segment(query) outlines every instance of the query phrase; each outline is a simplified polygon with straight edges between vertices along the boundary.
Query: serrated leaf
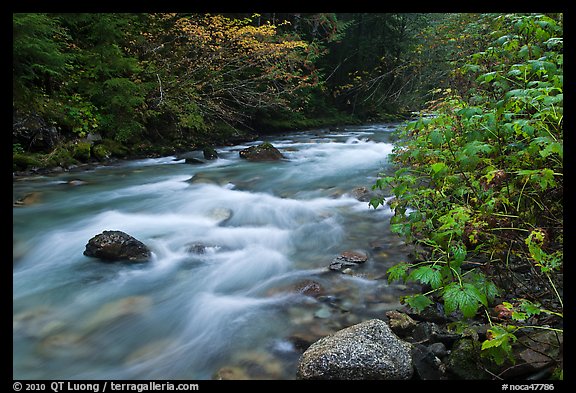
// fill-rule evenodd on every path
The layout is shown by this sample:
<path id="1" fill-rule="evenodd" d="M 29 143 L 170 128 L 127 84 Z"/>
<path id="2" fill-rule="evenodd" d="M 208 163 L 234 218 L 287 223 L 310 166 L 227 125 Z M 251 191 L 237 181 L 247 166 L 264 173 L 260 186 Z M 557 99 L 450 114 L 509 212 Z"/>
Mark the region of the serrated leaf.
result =
<path id="1" fill-rule="evenodd" d="M 410 267 L 410 265 L 406 263 L 402 262 L 395 265 L 391 267 L 387 270 L 388 278 L 388 283 L 398 280 L 406 281 L 407 273 Z"/>
<path id="2" fill-rule="evenodd" d="M 412 271 L 408 277 L 408 280 L 412 280 L 421 282 L 421 283 L 430 285 L 434 290 L 440 287 L 442 283 L 442 277 L 440 271 L 432 267 L 428 266 L 422 266 Z"/>
<path id="3" fill-rule="evenodd" d="M 542 310 L 539 306 L 539 305 L 533 303 L 527 300 L 523 300 L 520 305 L 520 308 L 528 314 L 529 316 L 541 314 Z"/>
<path id="4" fill-rule="evenodd" d="M 467 283 L 460 285 L 457 283 L 452 283 L 445 288 L 443 296 L 445 307 L 445 311 L 447 315 L 457 310 L 460 309 L 465 317 L 473 317 L 476 313 L 481 304 L 487 306 L 486 298 L 474 285 Z"/>
<path id="5" fill-rule="evenodd" d="M 475 155 L 479 153 L 484 153 L 488 154 L 492 152 L 494 149 L 491 145 L 476 140 L 466 144 L 463 149 L 464 152 L 468 155 Z"/>
<path id="6" fill-rule="evenodd" d="M 491 338 L 482 342 L 481 350 L 495 361 L 499 365 L 503 364 L 506 359 L 508 359 L 513 363 L 516 361 L 512 355 L 512 349 L 511 342 L 515 342 L 517 340 L 516 336 L 505 329 L 496 325 L 487 331 L 487 335 Z"/>
<path id="7" fill-rule="evenodd" d="M 528 317 L 526 313 L 525 313 L 514 311 L 512 314 L 512 319 L 516 321 L 523 321 L 527 319 Z"/>
<path id="8" fill-rule="evenodd" d="M 467 250 L 463 247 L 457 246 L 459 247 L 454 246 L 456 247 L 452 247 L 451 251 L 453 254 L 454 261 L 459 267 L 465 259 L 467 255 Z"/>
<path id="9" fill-rule="evenodd" d="M 555 153 L 556 154 L 562 159 L 563 159 L 563 144 L 562 144 L 558 142 L 553 142 L 549 144 L 542 150 L 538 153 L 544 158 L 545 158 Z"/>
<path id="10" fill-rule="evenodd" d="M 482 273 L 473 273 L 470 277 L 472 284 L 478 289 L 480 293 L 484 295 L 486 300 L 490 303 L 499 295 L 498 289 L 494 283 L 490 280 Z M 510 309 L 513 307 L 510 303 L 504 302 L 503 305 Z M 483 305 L 487 306 L 486 304 Z"/>
<path id="11" fill-rule="evenodd" d="M 433 302 L 425 296 L 421 294 L 416 294 L 418 295 L 407 296 L 403 298 L 405 303 L 406 303 L 412 308 L 418 312 L 422 312 L 425 308 L 432 304 L 433 304 Z"/>

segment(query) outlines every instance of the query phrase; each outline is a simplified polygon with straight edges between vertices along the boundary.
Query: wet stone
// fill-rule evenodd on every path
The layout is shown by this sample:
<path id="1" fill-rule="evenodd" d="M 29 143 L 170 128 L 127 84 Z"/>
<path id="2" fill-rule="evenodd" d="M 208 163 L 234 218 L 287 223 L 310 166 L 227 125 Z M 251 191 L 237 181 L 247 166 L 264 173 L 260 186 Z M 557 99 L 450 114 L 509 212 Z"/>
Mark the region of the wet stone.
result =
<path id="1" fill-rule="evenodd" d="M 366 262 L 368 259 L 368 254 L 362 251 L 344 251 L 341 255 L 332 260 L 331 264 L 329 265 L 329 269 L 335 271 L 342 271 L 345 269 L 355 267 Z"/>
<path id="2" fill-rule="evenodd" d="M 121 261 L 141 262 L 148 261 L 151 256 L 151 251 L 145 244 L 131 236 L 121 231 L 103 231 L 102 233 L 91 238 L 86 245 L 85 250 L 83 254 L 89 257 L 94 257 L 106 262 Z"/>
<path id="3" fill-rule="evenodd" d="M 307 296 L 316 297 L 321 296 L 324 292 L 323 288 L 318 282 L 310 280 L 306 280 L 296 284 L 294 288 L 296 292 L 300 293 Z"/>
<path id="4" fill-rule="evenodd" d="M 391 310 L 386 313 L 390 327 L 397 335 L 403 336 L 408 334 L 416 327 L 417 323 L 408 315 L 395 310 Z"/>

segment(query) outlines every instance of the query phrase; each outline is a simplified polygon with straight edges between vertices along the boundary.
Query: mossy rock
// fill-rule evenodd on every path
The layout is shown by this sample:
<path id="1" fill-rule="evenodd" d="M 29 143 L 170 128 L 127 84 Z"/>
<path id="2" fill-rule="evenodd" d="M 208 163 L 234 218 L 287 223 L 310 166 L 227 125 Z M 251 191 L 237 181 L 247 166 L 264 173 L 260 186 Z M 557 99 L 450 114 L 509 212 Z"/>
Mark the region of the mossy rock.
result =
<path id="1" fill-rule="evenodd" d="M 104 161 L 110 158 L 111 154 L 111 153 L 104 145 L 100 144 L 99 144 L 92 147 L 92 153 L 94 157 L 100 161 Z"/>
<path id="2" fill-rule="evenodd" d="M 90 160 L 91 156 L 91 143 L 89 142 L 78 142 L 74 147 L 72 155 L 74 158 L 82 162 L 86 162 Z"/>
<path id="3" fill-rule="evenodd" d="M 35 167 L 42 167 L 42 162 L 34 155 L 23 153 L 13 153 L 13 170 L 15 171 L 24 170 Z"/>
<path id="4" fill-rule="evenodd" d="M 488 360 L 481 356 L 481 343 L 472 339 L 464 338 L 455 343 L 451 351 L 447 364 L 448 370 L 460 379 L 469 380 L 490 379 L 492 376 L 486 370 L 493 372 L 497 372 L 497 367 Z"/>
<path id="5" fill-rule="evenodd" d="M 281 152 L 268 142 L 265 142 L 261 144 L 256 146 L 252 146 L 239 152 L 240 157 L 249 161 L 273 161 L 282 159 L 284 157 Z"/>
<path id="6" fill-rule="evenodd" d="M 128 149 L 119 142 L 111 139 L 105 139 L 101 142 L 103 143 L 98 146 L 103 146 L 105 149 L 109 151 L 111 156 L 120 157 L 126 157 L 129 153 Z"/>

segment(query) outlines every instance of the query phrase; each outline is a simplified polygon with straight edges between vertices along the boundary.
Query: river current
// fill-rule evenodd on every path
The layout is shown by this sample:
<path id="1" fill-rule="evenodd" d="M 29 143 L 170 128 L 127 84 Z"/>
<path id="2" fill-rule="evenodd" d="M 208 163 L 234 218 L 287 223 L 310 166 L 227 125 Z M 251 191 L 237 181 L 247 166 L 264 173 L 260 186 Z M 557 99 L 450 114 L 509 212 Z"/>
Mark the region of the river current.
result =
<path id="1" fill-rule="evenodd" d="M 239 151 L 260 141 L 218 149 L 219 159 L 192 166 L 174 156 L 128 161 L 81 171 L 19 179 L 13 183 L 13 201 L 32 196 L 34 203 L 13 207 L 13 379 L 26 379 L 295 379 L 297 361 L 305 347 L 319 338 L 356 323 L 373 318 L 385 318 L 386 311 L 399 307 L 399 298 L 410 290 L 400 283 L 388 283 L 384 274 L 389 267 L 407 259 L 408 248 L 389 229 L 390 210 L 386 207 L 370 208 L 365 195 L 381 172 L 391 172 L 389 157 L 393 147 L 391 136 L 396 123 L 311 130 L 266 137 L 286 158 L 276 162 L 250 162 L 239 158 Z M 144 264 L 106 263 L 82 255 L 89 239 L 105 230 L 122 230 L 146 244 L 152 251 L 152 259 Z M 331 261 L 348 249 L 368 254 L 368 261 L 344 273 L 328 270 Z"/>

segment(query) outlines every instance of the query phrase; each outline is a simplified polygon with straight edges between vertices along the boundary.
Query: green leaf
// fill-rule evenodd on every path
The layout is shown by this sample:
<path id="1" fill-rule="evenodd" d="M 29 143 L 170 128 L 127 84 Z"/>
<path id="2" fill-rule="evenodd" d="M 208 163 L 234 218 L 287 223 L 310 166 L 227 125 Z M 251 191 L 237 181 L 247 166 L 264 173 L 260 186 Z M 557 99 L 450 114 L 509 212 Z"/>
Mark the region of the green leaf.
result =
<path id="1" fill-rule="evenodd" d="M 479 153 L 484 153 L 488 154 L 492 152 L 494 149 L 490 144 L 481 142 L 482 141 L 473 141 L 466 144 L 463 149 L 466 154 L 469 155 L 475 155 Z"/>
<path id="2" fill-rule="evenodd" d="M 431 168 L 435 175 L 441 171 L 446 169 L 447 167 L 445 163 L 441 162 L 437 162 L 437 163 L 431 165 Z"/>
<path id="3" fill-rule="evenodd" d="M 422 284 L 426 284 L 430 285 L 434 289 L 439 288 L 442 284 L 442 277 L 440 272 L 437 268 L 429 266 L 422 266 L 412 271 L 408 277 L 408 280 L 412 280 L 421 282 Z"/>
<path id="4" fill-rule="evenodd" d="M 516 321 L 523 321 L 527 319 L 528 317 L 526 313 L 519 312 L 515 311 L 513 311 L 512 315 L 512 319 Z"/>
<path id="5" fill-rule="evenodd" d="M 425 296 L 421 294 L 417 294 L 415 295 L 407 296 L 403 298 L 404 302 L 406 303 L 412 308 L 418 312 L 422 312 L 425 308 L 432 304 L 433 304 L 433 302 Z"/>
<path id="6" fill-rule="evenodd" d="M 484 82 L 488 83 L 495 79 L 497 75 L 497 72 L 489 72 L 478 77 L 477 80 L 477 81 L 481 83 Z"/>
<path id="7" fill-rule="evenodd" d="M 529 301 L 530 300 L 523 299 L 520 304 L 520 308 L 529 316 L 541 314 L 542 310 L 538 304 L 535 304 Z"/>
<path id="8" fill-rule="evenodd" d="M 545 158 L 553 154 L 557 154 L 560 158 L 561 159 L 563 159 L 563 144 L 558 142 L 552 142 L 548 144 L 547 144 L 545 148 L 539 152 L 540 155 L 544 158 Z"/>
<path id="9" fill-rule="evenodd" d="M 375 210 L 379 206 L 383 204 L 384 200 L 382 197 L 372 197 L 369 202 L 369 206 L 373 207 Z"/>
<path id="10" fill-rule="evenodd" d="M 485 296 L 480 298 L 481 300 L 485 299 L 488 303 L 492 303 L 499 294 L 498 289 L 495 284 L 482 273 L 474 272 L 468 276 L 471 284 L 478 289 L 479 292 Z M 513 306 L 505 301 L 504 305 L 508 304 L 511 308 Z M 486 307 L 488 305 L 483 303 Z"/>
<path id="11" fill-rule="evenodd" d="M 501 326 L 496 325 L 487 331 L 487 335 L 491 338 L 482 342 L 481 350 L 485 351 L 486 355 L 496 362 L 497 365 L 502 365 L 506 359 L 510 360 L 513 364 L 515 360 L 512 354 L 512 348 L 511 343 L 517 340 L 516 336 Z"/>
<path id="12" fill-rule="evenodd" d="M 440 130 L 433 130 L 430 134 L 430 141 L 434 147 L 439 147 L 444 142 L 444 138 Z"/>
<path id="13" fill-rule="evenodd" d="M 474 285 L 467 283 L 461 285 L 457 283 L 452 283 L 444 289 L 443 297 L 445 306 L 445 311 L 447 315 L 450 314 L 458 309 L 461 310 L 464 316 L 469 318 L 474 316 L 481 304 L 487 306 L 487 302 L 486 298 Z"/>
<path id="14" fill-rule="evenodd" d="M 473 116 L 475 115 L 479 115 L 483 113 L 482 109 L 478 107 L 465 107 L 467 108 L 463 108 L 458 111 L 457 110 L 457 114 L 467 119 L 469 119 Z"/>
<path id="15" fill-rule="evenodd" d="M 453 255 L 454 261 L 458 266 L 460 266 L 466 257 L 467 253 L 466 249 L 464 247 L 460 246 L 455 246 L 450 248 Z"/>
<path id="16" fill-rule="evenodd" d="M 406 281 L 407 273 L 411 265 L 410 265 L 406 263 L 402 262 L 391 267 L 387 270 L 388 278 L 388 283 L 399 280 Z"/>

